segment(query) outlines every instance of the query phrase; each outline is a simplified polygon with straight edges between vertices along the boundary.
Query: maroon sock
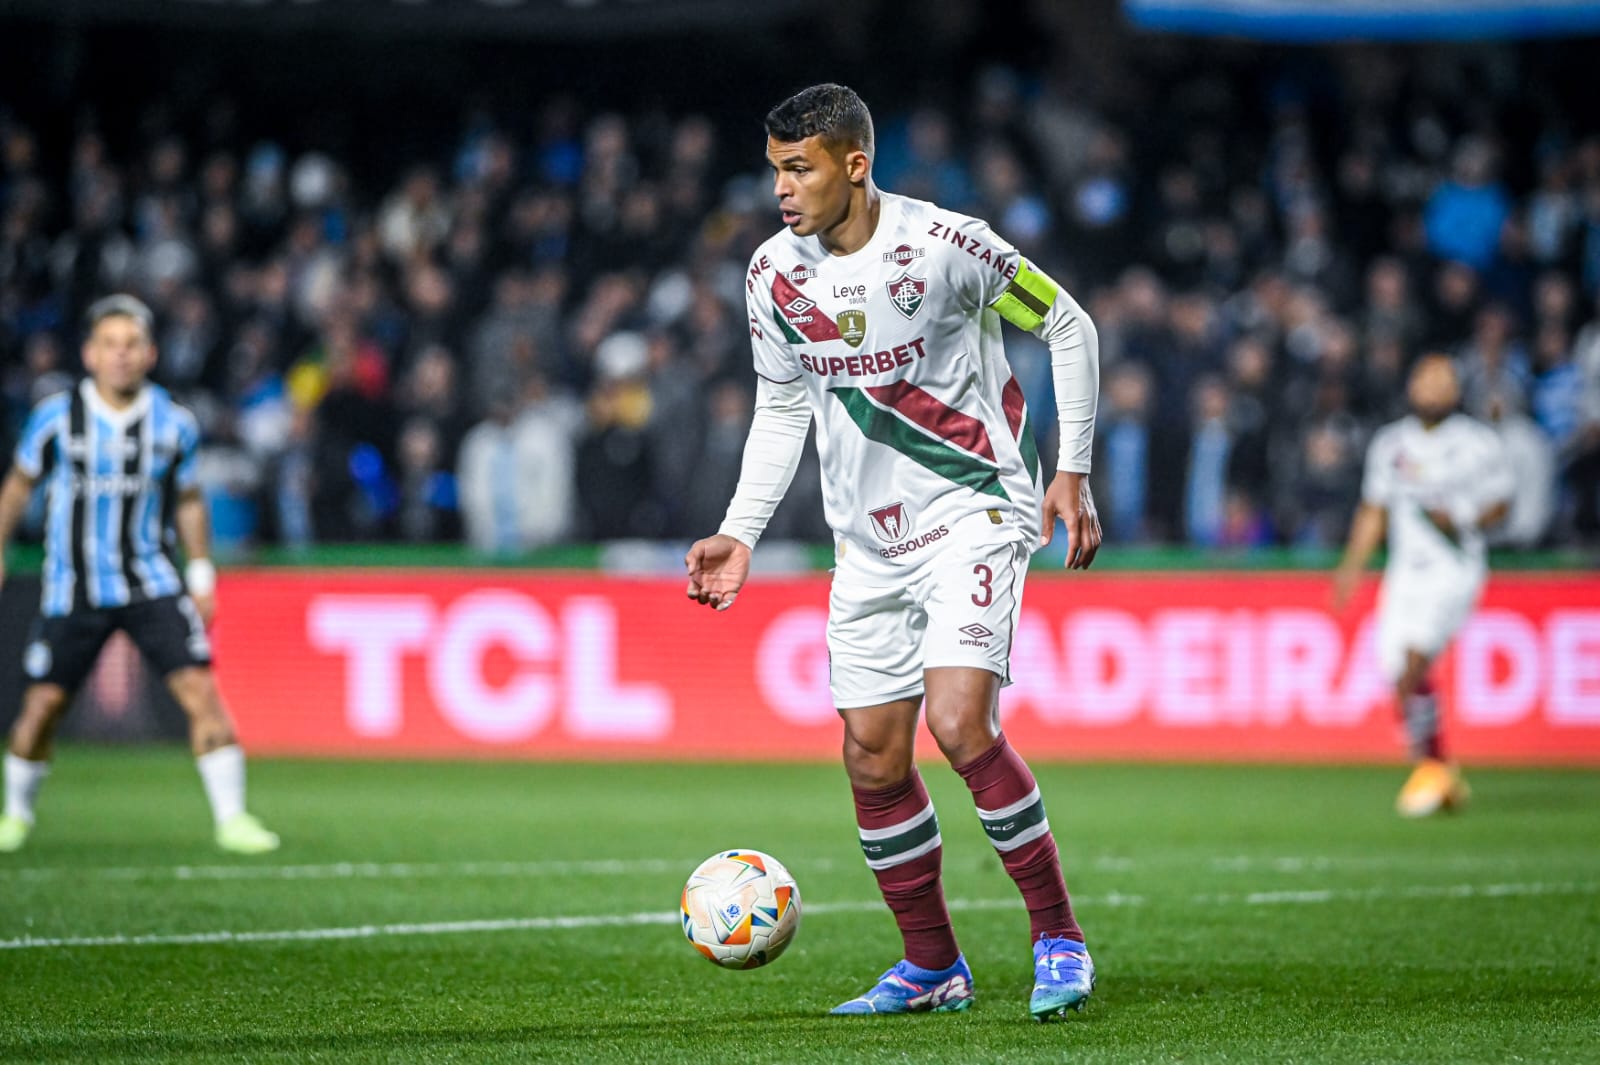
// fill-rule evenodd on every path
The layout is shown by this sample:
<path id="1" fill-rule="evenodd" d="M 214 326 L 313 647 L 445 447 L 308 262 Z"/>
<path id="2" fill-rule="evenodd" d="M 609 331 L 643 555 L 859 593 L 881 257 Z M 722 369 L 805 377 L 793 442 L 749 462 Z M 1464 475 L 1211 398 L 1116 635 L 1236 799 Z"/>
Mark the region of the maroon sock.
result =
<path id="1" fill-rule="evenodd" d="M 1075 919 L 1061 870 L 1058 852 L 1033 775 L 1002 734 L 988 751 L 966 764 L 954 767 L 970 787 L 984 828 L 1021 893 L 1030 916 L 1031 938 L 1064 938 L 1085 942 L 1082 931 Z"/>
<path id="2" fill-rule="evenodd" d="M 1424 678 L 1411 695 L 1404 698 L 1402 707 L 1412 760 L 1430 759 L 1443 760 L 1444 756 L 1437 696 L 1431 680 Z"/>
<path id="3" fill-rule="evenodd" d="M 918 771 L 914 768 L 904 781 L 879 789 L 852 788 L 863 852 L 902 934 L 906 961 L 923 969 L 942 970 L 952 965 L 960 956 L 941 886 L 942 842 L 934 809 Z"/>

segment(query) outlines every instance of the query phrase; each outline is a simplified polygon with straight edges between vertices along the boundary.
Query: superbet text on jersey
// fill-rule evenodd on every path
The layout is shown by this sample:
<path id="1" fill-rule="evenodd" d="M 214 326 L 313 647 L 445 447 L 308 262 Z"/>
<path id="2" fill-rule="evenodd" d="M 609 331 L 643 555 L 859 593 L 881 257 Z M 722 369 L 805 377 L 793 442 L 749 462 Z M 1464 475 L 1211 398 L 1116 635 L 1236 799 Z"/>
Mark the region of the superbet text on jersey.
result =
<path id="1" fill-rule="evenodd" d="M 817 240 L 782 231 L 756 250 L 747 275 L 747 302 L 756 372 L 774 382 L 804 381 L 817 419 L 826 517 L 837 535 L 842 564 L 883 573 L 902 572 L 965 522 L 985 523 L 991 538 L 1037 541 L 1041 498 L 1039 459 L 1021 388 L 1006 363 L 1001 335 L 1002 317 L 1031 332 L 1061 313 L 1081 313 L 1070 298 L 981 221 L 916 200 L 882 193 L 879 222 L 869 243 L 850 255 L 829 255 Z"/>

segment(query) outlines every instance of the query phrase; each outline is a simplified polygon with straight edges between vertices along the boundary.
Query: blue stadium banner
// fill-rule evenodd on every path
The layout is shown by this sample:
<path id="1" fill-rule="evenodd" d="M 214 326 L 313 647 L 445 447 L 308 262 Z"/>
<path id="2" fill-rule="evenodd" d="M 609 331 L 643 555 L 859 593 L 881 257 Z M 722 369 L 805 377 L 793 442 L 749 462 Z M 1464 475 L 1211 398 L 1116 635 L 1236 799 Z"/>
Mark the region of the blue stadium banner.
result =
<path id="1" fill-rule="evenodd" d="M 1140 29 L 1214 36 L 1232 36 L 1284 42 L 1309 42 L 1350 40 L 1480 40 L 1600 34 L 1600 4 L 1591 0 L 1122 0 L 1129 21 Z"/>

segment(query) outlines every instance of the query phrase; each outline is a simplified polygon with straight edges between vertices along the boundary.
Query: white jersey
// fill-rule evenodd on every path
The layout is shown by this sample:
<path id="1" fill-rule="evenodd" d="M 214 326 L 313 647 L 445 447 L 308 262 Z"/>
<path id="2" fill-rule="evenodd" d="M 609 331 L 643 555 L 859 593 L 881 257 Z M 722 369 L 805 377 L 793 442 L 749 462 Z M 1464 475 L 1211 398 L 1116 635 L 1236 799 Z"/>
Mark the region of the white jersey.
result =
<path id="1" fill-rule="evenodd" d="M 1404 580 L 1480 580 L 1486 570 L 1485 535 L 1475 522 L 1490 507 L 1509 500 L 1513 491 L 1510 468 L 1498 435 L 1489 427 L 1463 414 L 1453 414 L 1430 430 L 1414 415 L 1379 429 L 1368 450 L 1362 492 L 1364 502 L 1387 509 L 1389 552 L 1385 578 Z M 1455 541 L 1445 535 L 1424 513 L 1434 509 L 1451 515 L 1460 532 Z"/>
<path id="2" fill-rule="evenodd" d="M 1022 391 L 1004 359 L 1001 317 L 1042 335 L 1068 318 L 1092 331 L 1077 305 L 983 222 L 905 197 L 882 193 L 878 225 L 867 245 L 849 255 L 830 255 L 816 238 L 781 231 L 755 251 L 747 278 L 747 300 L 756 372 L 771 382 L 803 381 L 816 419 L 826 517 L 836 536 L 842 564 L 870 574 L 902 574 L 936 552 L 929 549 L 965 523 L 989 526 L 993 537 L 1037 544 L 1041 514 L 1040 463 Z M 1087 470 L 1087 446 L 1064 440 L 1062 468 Z"/>

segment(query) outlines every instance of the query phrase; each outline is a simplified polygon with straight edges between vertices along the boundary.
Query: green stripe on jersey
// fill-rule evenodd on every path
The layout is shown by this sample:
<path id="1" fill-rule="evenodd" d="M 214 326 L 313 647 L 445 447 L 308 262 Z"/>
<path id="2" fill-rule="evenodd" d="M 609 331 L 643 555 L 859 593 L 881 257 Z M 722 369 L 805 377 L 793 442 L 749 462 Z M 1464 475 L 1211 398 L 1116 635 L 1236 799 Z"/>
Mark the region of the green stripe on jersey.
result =
<path id="1" fill-rule="evenodd" d="M 1021 428 L 1018 440 L 1020 451 L 1031 480 L 1037 484 L 1039 475 L 1040 460 L 1033 431 L 1031 413 L 1025 412 L 1023 424 Z"/>
<path id="2" fill-rule="evenodd" d="M 978 459 L 927 436 L 890 411 L 875 405 L 861 389 L 841 387 L 829 390 L 841 403 L 860 430 L 870 439 L 893 449 L 925 468 L 951 481 L 983 494 L 992 495 L 1009 501 L 1009 496 L 1001 486 L 997 470 Z"/>
<path id="3" fill-rule="evenodd" d="M 897 856 L 905 854 L 930 841 L 939 835 L 939 824 L 936 816 L 928 816 L 926 819 L 897 835 L 882 839 L 861 839 L 860 844 L 866 860 L 870 863 L 898 864 L 894 860 Z"/>
<path id="4" fill-rule="evenodd" d="M 782 316 L 775 307 L 773 313 L 774 320 L 783 333 L 788 343 L 792 345 L 805 343 L 804 339 Z"/>
<path id="5" fill-rule="evenodd" d="M 1059 288 L 1047 275 L 1035 271 L 1026 259 L 1020 261 L 1017 275 L 992 306 L 1005 319 L 1020 328 L 1030 332 L 1040 325 L 1054 304 Z"/>

